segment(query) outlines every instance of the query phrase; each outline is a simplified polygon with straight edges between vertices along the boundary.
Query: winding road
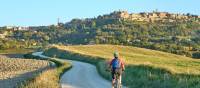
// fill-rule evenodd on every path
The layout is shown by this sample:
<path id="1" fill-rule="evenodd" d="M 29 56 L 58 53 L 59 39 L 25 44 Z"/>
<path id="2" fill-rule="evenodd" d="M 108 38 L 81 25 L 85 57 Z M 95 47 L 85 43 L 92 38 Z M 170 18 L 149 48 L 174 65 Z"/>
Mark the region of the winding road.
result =
<path id="1" fill-rule="evenodd" d="M 62 88 L 111 88 L 111 83 L 108 81 L 102 78 L 98 73 L 95 66 L 92 65 L 87 63 L 75 61 L 69 60 L 65 60 L 71 62 L 73 66 L 71 69 L 63 74 L 60 81 Z M 36 52 L 34 53 L 33 54 L 33 55 L 47 58 L 51 58 L 43 55 L 42 56 L 42 52 Z"/>

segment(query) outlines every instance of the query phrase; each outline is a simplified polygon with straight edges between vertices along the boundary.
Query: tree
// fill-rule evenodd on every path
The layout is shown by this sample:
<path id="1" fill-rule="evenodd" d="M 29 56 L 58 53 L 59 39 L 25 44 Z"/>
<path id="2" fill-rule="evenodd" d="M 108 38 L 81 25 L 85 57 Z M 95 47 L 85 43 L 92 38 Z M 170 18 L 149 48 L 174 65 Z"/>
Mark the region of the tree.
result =
<path id="1" fill-rule="evenodd" d="M 194 52 L 192 55 L 193 58 L 197 58 L 200 59 L 200 52 Z"/>
<path id="2" fill-rule="evenodd" d="M 93 21 L 91 23 L 91 28 L 95 28 L 96 27 L 96 23 L 97 22 Z"/>

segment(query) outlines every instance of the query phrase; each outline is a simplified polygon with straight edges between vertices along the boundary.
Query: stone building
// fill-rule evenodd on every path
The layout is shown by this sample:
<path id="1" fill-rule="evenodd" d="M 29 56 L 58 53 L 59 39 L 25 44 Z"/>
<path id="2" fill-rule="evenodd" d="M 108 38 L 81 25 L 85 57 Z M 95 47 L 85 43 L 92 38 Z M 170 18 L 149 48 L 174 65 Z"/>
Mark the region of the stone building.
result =
<path id="1" fill-rule="evenodd" d="M 116 11 L 110 14 L 111 18 L 119 19 L 120 18 L 128 19 L 129 17 L 129 13 L 126 11 Z"/>
<path id="2" fill-rule="evenodd" d="M 114 12 L 108 15 L 104 15 L 104 16 L 100 18 L 105 18 L 118 19 L 124 19 L 131 20 L 140 21 L 155 22 L 155 21 L 162 22 L 174 22 L 178 20 L 181 21 L 187 21 L 192 19 L 195 18 L 195 19 L 200 18 L 200 16 L 196 16 L 194 17 L 182 14 L 176 14 L 165 12 L 160 12 L 156 11 L 150 12 L 133 13 L 130 14 L 126 11 L 114 11 Z M 99 18 L 101 17 L 97 17 Z"/>
<path id="3" fill-rule="evenodd" d="M 159 15 L 160 18 L 167 18 L 168 17 L 168 13 L 166 12 L 160 12 Z"/>
<path id="4" fill-rule="evenodd" d="M 119 13 L 119 17 L 127 19 L 125 18 L 129 18 L 129 13 L 127 11 L 123 11 Z"/>

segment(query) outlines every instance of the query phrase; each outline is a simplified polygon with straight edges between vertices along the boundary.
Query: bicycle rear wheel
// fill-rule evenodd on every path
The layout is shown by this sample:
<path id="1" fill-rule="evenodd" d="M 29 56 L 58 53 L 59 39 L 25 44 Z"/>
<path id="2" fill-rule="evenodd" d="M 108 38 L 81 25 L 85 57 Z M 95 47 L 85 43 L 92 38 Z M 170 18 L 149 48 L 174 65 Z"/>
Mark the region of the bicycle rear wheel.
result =
<path id="1" fill-rule="evenodd" d="M 119 81 L 121 81 L 120 78 L 120 74 L 116 74 L 115 84 L 114 85 L 115 87 L 113 88 L 122 88 L 121 82 Z"/>

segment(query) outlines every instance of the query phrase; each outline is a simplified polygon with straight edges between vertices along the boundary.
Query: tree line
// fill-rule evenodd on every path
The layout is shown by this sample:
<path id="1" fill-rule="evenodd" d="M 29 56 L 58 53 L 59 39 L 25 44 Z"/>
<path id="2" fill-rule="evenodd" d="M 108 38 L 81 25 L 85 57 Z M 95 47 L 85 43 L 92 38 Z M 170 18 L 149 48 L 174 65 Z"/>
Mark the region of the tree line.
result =
<path id="1" fill-rule="evenodd" d="M 200 25 L 197 21 L 183 22 L 146 22 L 132 21 L 121 19 L 97 18 L 93 18 L 89 19 L 74 19 L 69 22 L 65 23 L 61 23 L 58 25 L 32 27 L 27 31 L 18 31 L 3 29 L 1 29 L 1 33 L 4 32 L 8 32 L 8 35 L 4 38 L 0 39 L 0 49 L 14 48 L 18 48 L 23 47 L 25 48 L 33 46 L 45 46 L 49 44 L 62 44 L 66 45 L 85 44 L 110 44 L 125 45 L 141 47 L 150 49 L 163 51 L 176 54 L 188 56 L 189 57 L 200 58 Z"/>

